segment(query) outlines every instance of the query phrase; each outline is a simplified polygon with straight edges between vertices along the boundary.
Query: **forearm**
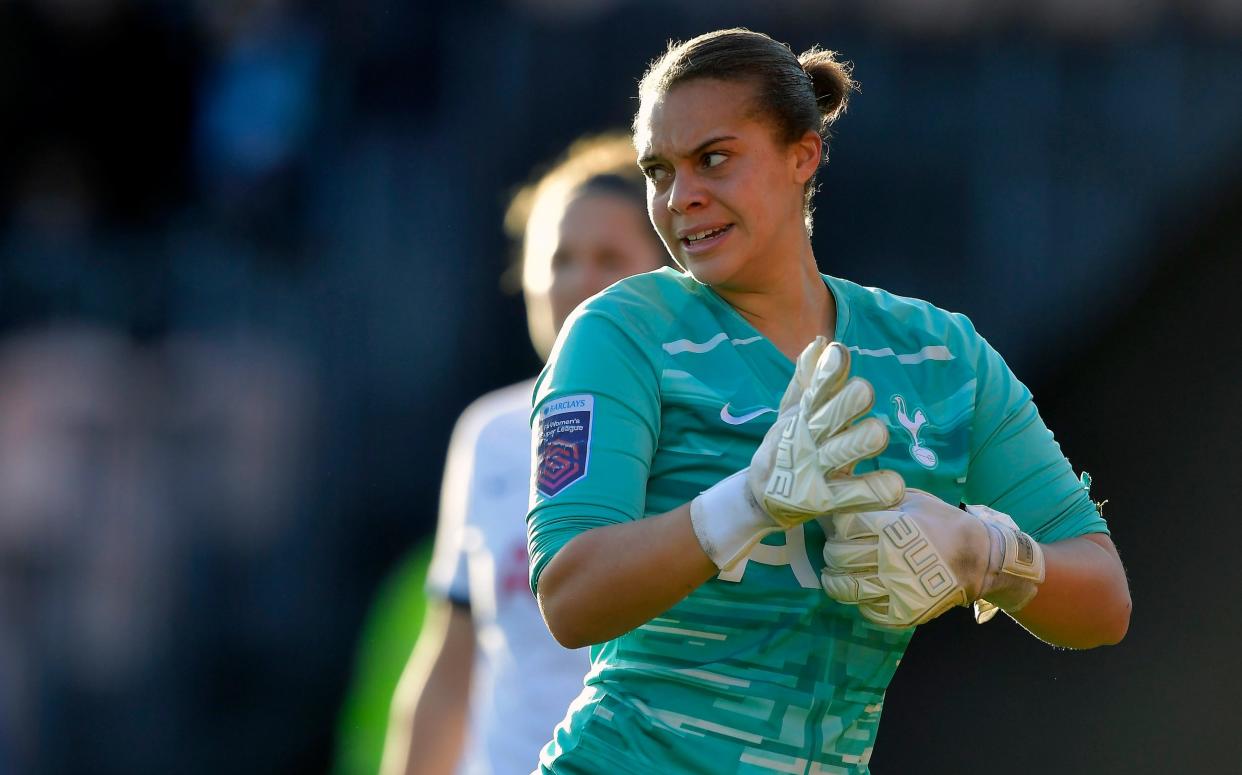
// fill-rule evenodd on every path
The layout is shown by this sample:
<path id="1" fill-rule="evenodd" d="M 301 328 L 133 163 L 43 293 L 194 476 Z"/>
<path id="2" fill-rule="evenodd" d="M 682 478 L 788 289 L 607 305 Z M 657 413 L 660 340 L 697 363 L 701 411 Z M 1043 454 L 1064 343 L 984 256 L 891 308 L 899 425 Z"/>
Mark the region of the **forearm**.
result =
<path id="1" fill-rule="evenodd" d="M 1125 635 L 1128 628 L 1131 604 L 1127 580 L 1120 559 L 1110 539 L 1105 534 L 1091 534 L 1042 545 L 1046 566 L 1046 577 L 1032 601 L 1012 616 L 1037 637 L 1053 645 L 1082 649 L 1118 643 Z"/>
<path id="2" fill-rule="evenodd" d="M 411 775 L 453 772 L 461 755 L 465 733 L 467 706 L 474 654 L 474 628 L 469 610 L 440 600 L 430 606 L 420 638 L 402 675 L 393 699 L 380 775 Z"/>
<path id="3" fill-rule="evenodd" d="M 612 639 L 639 626 L 669 609 L 719 571 L 695 537 L 688 503 L 664 514 L 631 522 L 595 528 L 578 535 L 561 548 L 543 570 L 538 581 L 539 603 L 550 632 L 564 647 L 575 648 Z"/>

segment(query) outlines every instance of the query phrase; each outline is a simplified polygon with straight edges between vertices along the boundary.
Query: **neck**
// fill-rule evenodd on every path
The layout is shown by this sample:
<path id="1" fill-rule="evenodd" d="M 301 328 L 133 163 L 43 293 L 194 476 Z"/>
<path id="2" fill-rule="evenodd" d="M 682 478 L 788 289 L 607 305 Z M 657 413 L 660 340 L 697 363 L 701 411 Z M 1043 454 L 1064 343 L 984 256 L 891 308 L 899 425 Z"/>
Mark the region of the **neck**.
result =
<path id="1" fill-rule="evenodd" d="M 830 339 L 834 338 L 836 312 L 835 301 L 825 285 L 818 270 L 808 237 L 804 236 L 798 250 L 785 253 L 786 261 L 774 260 L 759 268 L 761 275 L 744 284 L 717 286 L 715 291 L 790 359 L 794 360 L 814 337 L 822 335 Z"/>

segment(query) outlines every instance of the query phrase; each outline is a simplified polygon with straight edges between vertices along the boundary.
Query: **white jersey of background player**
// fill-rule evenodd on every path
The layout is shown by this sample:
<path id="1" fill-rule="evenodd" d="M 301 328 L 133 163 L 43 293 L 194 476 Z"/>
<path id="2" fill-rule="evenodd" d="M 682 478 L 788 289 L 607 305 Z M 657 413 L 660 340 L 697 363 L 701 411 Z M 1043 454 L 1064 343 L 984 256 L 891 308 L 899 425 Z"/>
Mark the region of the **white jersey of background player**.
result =
<path id="1" fill-rule="evenodd" d="M 569 651 L 557 644 L 547 630 L 528 584 L 526 525 L 531 464 L 530 415 L 532 380 L 490 393 L 469 406 L 455 427 L 445 470 L 435 548 L 427 583 L 429 602 L 424 627 L 394 697 L 381 771 L 383 775 L 460 773 L 467 775 L 526 773 L 573 698 L 580 692 L 589 663 L 586 649 Z M 532 342 L 545 360 L 560 327 L 577 304 L 623 277 L 663 267 L 668 258 L 646 218 L 644 185 L 628 133 L 579 140 L 556 166 L 516 196 L 505 221 L 508 232 L 521 240 L 522 282 Z"/>

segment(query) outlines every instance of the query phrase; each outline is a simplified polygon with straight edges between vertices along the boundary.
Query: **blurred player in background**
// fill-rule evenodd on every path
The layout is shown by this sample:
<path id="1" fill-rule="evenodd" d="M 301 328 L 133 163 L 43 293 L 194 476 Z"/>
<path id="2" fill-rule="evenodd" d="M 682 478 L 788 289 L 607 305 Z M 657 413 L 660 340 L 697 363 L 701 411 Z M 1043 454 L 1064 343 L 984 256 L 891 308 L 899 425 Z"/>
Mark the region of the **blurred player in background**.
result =
<path id="1" fill-rule="evenodd" d="M 425 625 L 395 694 L 381 771 L 383 775 L 467 773 L 525 773 L 572 698 L 579 693 L 589 662 L 585 650 L 567 651 L 550 637 L 529 588 L 525 516 L 528 504 L 531 445 L 529 423 L 532 379 L 481 397 L 464 412 L 453 433 L 444 479 L 435 547 L 427 584 L 430 601 Z M 557 332 L 576 305 L 622 278 L 666 266 L 667 256 L 646 218 L 644 185 L 629 135 L 613 134 L 579 140 L 556 166 L 516 196 L 505 219 L 508 233 L 521 243 L 521 276 L 532 342 L 546 360 Z"/>
<path id="2" fill-rule="evenodd" d="M 569 648 L 592 644 L 587 683 L 540 756 L 541 771 L 558 773 L 867 772 L 887 686 L 916 625 L 978 600 L 980 621 L 1001 608 L 1045 642 L 1081 648 L 1119 641 L 1128 627 L 1130 601 L 1125 576 L 1103 519 L 1037 413 L 1030 394 L 963 315 L 819 273 L 810 240 L 810 204 L 828 133 L 856 84 L 832 52 L 813 49 L 796 58 L 786 45 L 747 30 L 724 30 L 671 47 L 642 80 L 635 135 L 653 225 L 685 274 L 668 269 L 624 280 L 576 309 L 534 391 L 535 485 L 529 519 L 532 583 L 551 632 Z"/>

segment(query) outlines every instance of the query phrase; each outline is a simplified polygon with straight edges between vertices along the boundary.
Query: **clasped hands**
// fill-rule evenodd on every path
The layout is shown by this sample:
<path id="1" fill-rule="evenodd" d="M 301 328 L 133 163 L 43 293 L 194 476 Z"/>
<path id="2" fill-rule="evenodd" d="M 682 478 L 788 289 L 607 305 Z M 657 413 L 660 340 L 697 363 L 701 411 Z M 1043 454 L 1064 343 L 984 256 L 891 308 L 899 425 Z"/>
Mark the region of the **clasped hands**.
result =
<path id="1" fill-rule="evenodd" d="M 1004 513 L 973 505 L 962 511 L 922 491 L 906 488 L 900 474 L 886 469 L 855 476 L 853 469 L 859 461 L 881 454 L 888 444 L 887 427 L 876 417 L 861 419 L 874 404 L 874 389 L 864 379 L 849 376 L 850 354 L 843 345 L 818 337 L 800 354 L 792 379 L 779 405 L 778 416 L 747 467 L 703 492 L 691 502 L 691 520 L 700 543 L 719 569 L 730 570 L 765 536 L 817 517 L 827 533 L 821 582 L 826 593 L 839 602 L 857 606 L 865 619 L 882 626 L 907 627 L 927 622 L 954 606 L 976 604 L 976 620 L 987 621 L 999 608 L 1012 613 L 1031 601 L 1045 573 L 1041 548 Z"/>

